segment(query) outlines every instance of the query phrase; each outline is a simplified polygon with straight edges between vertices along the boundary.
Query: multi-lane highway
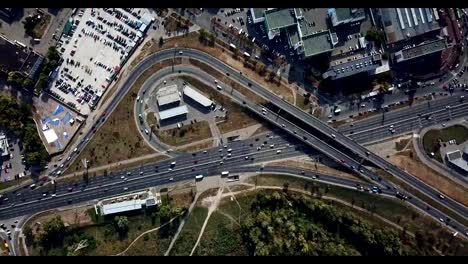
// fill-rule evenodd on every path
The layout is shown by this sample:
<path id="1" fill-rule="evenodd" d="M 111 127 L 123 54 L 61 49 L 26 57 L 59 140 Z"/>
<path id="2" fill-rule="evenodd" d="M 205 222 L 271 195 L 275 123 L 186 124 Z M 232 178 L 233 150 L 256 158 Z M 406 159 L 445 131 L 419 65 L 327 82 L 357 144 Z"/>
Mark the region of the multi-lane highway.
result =
<path id="1" fill-rule="evenodd" d="M 143 71 L 155 63 L 165 59 L 170 59 L 176 56 L 189 56 L 227 73 L 231 78 L 249 87 L 255 92 L 271 101 L 274 105 L 311 125 L 311 131 L 315 129 L 339 143 L 346 149 L 350 149 L 357 155 L 353 157 L 347 156 L 307 131 L 300 128 L 267 109 L 244 100 L 243 105 L 280 127 L 303 142 L 323 152 L 336 160 L 342 158 L 349 164 L 355 164 L 355 171 L 371 177 L 375 175 L 364 168 L 358 170 L 359 166 L 358 158 L 367 156 L 367 150 L 355 142 L 332 129 L 325 124 L 277 97 L 270 92 L 246 77 L 241 73 L 206 53 L 188 49 L 179 49 L 175 50 L 165 50 L 150 56 L 137 65 L 116 95 L 106 112 L 110 113 L 115 107 L 126 92 Z M 68 203 L 68 196 L 73 196 L 72 202 L 84 201 L 116 193 L 123 192 L 120 183 L 129 185 L 128 189 L 142 188 L 153 185 L 163 184 L 170 175 L 175 180 L 181 180 L 193 178 L 193 174 L 181 169 L 180 173 L 176 170 L 158 173 L 154 171 L 150 174 L 143 170 L 143 175 L 131 177 L 126 181 L 121 179 L 116 182 L 106 182 L 94 187 L 87 187 L 82 191 L 77 192 L 73 191 L 53 198 L 46 198 L 39 202 L 26 201 L 12 206 L 0 208 L 0 217 L 5 217 L 30 213 L 35 210 L 40 210 L 44 207 L 57 207 Z M 197 173 L 204 172 L 208 175 L 216 174 L 225 169 L 238 169 L 249 163 L 249 158 L 243 157 L 237 157 L 225 162 L 221 167 L 218 161 L 212 161 L 208 164 L 198 164 L 186 169 L 191 171 L 194 166 Z M 434 197 L 439 193 L 421 182 L 414 181 L 412 176 L 406 174 L 397 168 L 370 153 L 367 158 L 373 163 L 399 177 L 411 182 L 413 186 Z M 463 217 L 467 217 L 466 208 L 450 199 L 439 201 L 435 200 L 459 213 Z M 288 155 L 289 151 L 283 151 L 279 155 L 274 151 L 266 151 L 262 159 L 269 159 L 283 155 Z M 412 201 L 416 201 L 419 208 L 423 210 L 431 207 L 413 197 Z M 428 212 L 435 217 L 443 217 L 442 213 L 433 208 Z M 462 230 L 466 228 L 462 225 L 453 220 L 453 225 Z M 87 138 L 92 135 L 93 130 L 89 130 L 82 138 Z M 80 151 L 88 141 L 86 140 L 77 147 Z M 39 194 L 42 198 L 42 193 L 38 190 Z M 140 172 L 132 172 L 133 175 Z M 144 167 L 150 171 L 151 168 Z M 182 51 L 183 54 L 176 53 Z M 107 189 L 107 194 L 103 193 Z M 103 177 L 95 179 L 103 179 Z"/>
<path id="2" fill-rule="evenodd" d="M 341 146 L 344 150 L 348 150 L 352 152 L 356 155 L 355 159 L 364 158 L 376 166 L 387 171 L 395 177 L 403 181 L 407 184 L 417 189 L 435 202 L 440 204 L 452 210 L 465 219 L 468 215 L 468 211 L 467 207 L 450 198 L 442 200 L 438 199 L 439 192 L 435 189 L 413 176 L 393 165 L 377 155 L 370 153 L 367 149 L 348 137 L 340 133 L 320 120 L 296 107 L 288 102 L 280 98 L 268 90 L 257 83 L 251 80 L 244 74 L 221 61 L 204 52 L 196 50 L 183 48 L 177 50 L 184 53 L 179 55 L 200 61 L 222 72 L 224 72 L 232 79 L 247 87 L 252 91 L 268 100 L 274 105 L 283 111 L 301 120 L 310 126 L 311 131 L 315 130 Z M 157 53 L 147 58 L 158 57 Z"/>

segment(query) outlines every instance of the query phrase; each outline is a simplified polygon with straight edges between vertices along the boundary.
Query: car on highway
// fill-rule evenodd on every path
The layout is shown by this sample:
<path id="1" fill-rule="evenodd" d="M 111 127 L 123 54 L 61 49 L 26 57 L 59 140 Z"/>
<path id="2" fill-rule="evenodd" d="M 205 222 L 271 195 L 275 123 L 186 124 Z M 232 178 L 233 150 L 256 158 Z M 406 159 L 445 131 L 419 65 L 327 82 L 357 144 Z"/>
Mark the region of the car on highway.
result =
<path id="1" fill-rule="evenodd" d="M 128 187 L 124 187 L 123 190 L 123 191 L 127 191 L 128 189 Z"/>
<path id="2" fill-rule="evenodd" d="M 441 194 L 440 194 L 437 196 L 441 199 L 445 199 L 445 196 Z"/>
<path id="3" fill-rule="evenodd" d="M 146 129 L 144 130 L 147 135 L 149 134 L 149 133 L 148 129 Z"/>

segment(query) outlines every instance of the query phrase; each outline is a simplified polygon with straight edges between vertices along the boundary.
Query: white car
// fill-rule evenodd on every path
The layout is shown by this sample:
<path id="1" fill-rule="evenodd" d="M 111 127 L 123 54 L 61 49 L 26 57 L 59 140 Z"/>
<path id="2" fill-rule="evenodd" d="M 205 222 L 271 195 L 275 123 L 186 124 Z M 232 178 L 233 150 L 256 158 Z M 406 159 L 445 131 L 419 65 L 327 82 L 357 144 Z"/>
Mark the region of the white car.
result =
<path id="1" fill-rule="evenodd" d="M 146 134 L 149 134 L 149 131 L 146 129 L 144 130 Z"/>
<path id="2" fill-rule="evenodd" d="M 171 176 L 171 178 L 169 178 L 169 181 L 173 181 L 174 180 Z"/>

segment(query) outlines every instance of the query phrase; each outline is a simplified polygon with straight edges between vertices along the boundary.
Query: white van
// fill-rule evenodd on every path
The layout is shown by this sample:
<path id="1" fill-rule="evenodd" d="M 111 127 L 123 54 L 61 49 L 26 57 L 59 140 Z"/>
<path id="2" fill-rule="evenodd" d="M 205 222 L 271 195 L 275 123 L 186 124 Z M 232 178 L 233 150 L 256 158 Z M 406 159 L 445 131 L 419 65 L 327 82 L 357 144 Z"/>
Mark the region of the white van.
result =
<path id="1" fill-rule="evenodd" d="M 222 173 L 221 171 L 221 176 L 224 177 L 229 175 L 229 171 L 223 171 Z"/>
<path id="2" fill-rule="evenodd" d="M 177 126 L 179 130 L 181 127 L 181 123 L 178 123 Z"/>
<path id="3" fill-rule="evenodd" d="M 201 175 L 196 175 L 195 178 L 197 180 L 202 180 L 204 176 L 200 174 Z"/>
<path id="4" fill-rule="evenodd" d="M 276 154 L 280 154 L 281 152 L 281 150 L 277 150 Z"/>
<path id="5" fill-rule="evenodd" d="M 219 90 L 222 90 L 222 87 L 219 85 L 218 85 L 215 87 Z"/>
<path id="6" fill-rule="evenodd" d="M 175 166 L 176 164 L 176 162 L 174 160 L 172 163 L 171 161 L 171 166 Z"/>

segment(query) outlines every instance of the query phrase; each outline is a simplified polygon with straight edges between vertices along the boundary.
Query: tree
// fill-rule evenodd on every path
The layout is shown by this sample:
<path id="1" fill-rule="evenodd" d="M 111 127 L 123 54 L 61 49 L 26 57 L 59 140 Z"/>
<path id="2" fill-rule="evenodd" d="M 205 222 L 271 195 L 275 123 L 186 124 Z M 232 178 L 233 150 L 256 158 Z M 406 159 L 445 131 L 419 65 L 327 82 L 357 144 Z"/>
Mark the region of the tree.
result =
<path id="1" fill-rule="evenodd" d="M 54 247 L 58 247 L 62 246 L 65 232 L 66 230 L 63 220 L 60 216 L 55 216 L 45 223 L 43 225 L 43 232 L 39 235 L 39 241 L 40 245 L 47 251 Z"/>
<path id="2" fill-rule="evenodd" d="M 22 86 L 25 88 L 29 88 L 32 87 L 33 83 L 29 78 L 27 78 L 22 82 Z"/>
<path id="3" fill-rule="evenodd" d="M 390 56 L 388 52 L 386 52 L 382 54 L 382 59 L 385 60 L 389 60 Z"/>
<path id="4" fill-rule="evenodd" d="M 159 45 L 160 47 L 163 46 L 164 42 L 164 41 L 163 37 L 160 37 L 159 41 Z"/>
<path id="5" fill-rule="evenodd" d="M 34 236 L 32 232 L 32 228 L 28 225 L 26 225 L 23 229 L 23 234 L 25 238 L 25 242 L 27 246 L 31 246 L 33 244 L 34 240 Z"/>
<path id="6" fill-rule="evenodd" d="M 377 43 L 377 45 L 380 45 L 384 38 L 384 33 L 382 30 L 375 27 L 373 27 L 367 31 L 365 36 L 366 40 L 371 41 L 373 41 Z"/>
<path id="7" fill-rule="evenodd" d="M 117 232 L 122 236 L 126 235 L 126 234 L 128 231 L 128 226 L 129 222 L 127 217 L 125 216 L 116 216 L 114 219 L 115 227 Z"/>

